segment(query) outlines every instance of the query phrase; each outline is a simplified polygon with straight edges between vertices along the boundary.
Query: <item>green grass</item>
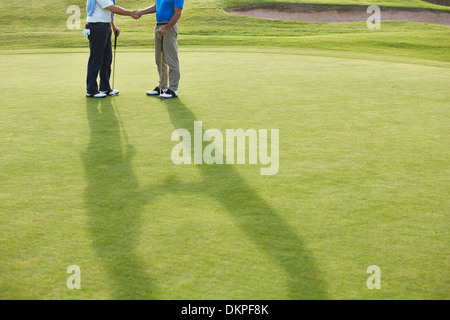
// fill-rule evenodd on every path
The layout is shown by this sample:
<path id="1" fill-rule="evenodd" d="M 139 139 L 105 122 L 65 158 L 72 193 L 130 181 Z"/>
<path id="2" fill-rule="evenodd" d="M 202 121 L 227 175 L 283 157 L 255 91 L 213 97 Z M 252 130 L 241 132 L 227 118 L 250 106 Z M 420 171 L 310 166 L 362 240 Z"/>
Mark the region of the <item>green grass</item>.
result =
<path id="1" fill-rule="evenodd" d="M 419 23 L 391 22 L 382 22 L 382 30 L 369 30 L 365 22 L 353 23 L 311 23 L 254 19 L 232 15 L 223 10 L 227 8 L 255 3 L 306 3 L 356 5 L 366 6 L 372 5 L 438 9 L 449 11 L 449 7 L 439 6 L 418 0 L 367 1 L 347 0 L 261 1 L 230 0 L 225 1 L 213 0 L 194 0 L 187 2 L 180 25 L 180 44 L 184 46 L 268 46 L 306 48 L 329 50 L 353 51 L 373 53 L 383 53 L 387 52 L 391 55 L 413 58 L 422 58 L 443 61 L 450 61 L 450 44 L 449 27 Z M 4 9 L 0 15 L 0 49 L 23 48 L 52 48 L 69 47 L 82 48 L 86 47 L 86 40 L 81 35 L 81 30 L 67 30 L 66 21 L 69 16 L 66 12 L 67 7 L 74 4 L 82 7 L 82 22 L 85 18 L 85 0 L 45 1 L 33 2 L 29 11 L 29 1 L 19 0 L 4 4 Z M 128 17 L 117 17 L 117 24 L 123 32 L 119 40 L 121 47 L 153 47 L 152 35 L 155 18 L 151 15 L 135 21 Z M 137 8 L 144 8 L 152 4 L 152 1 L 130 0 L 120 3 L 125 7 L 132 9 Z M 49 6 L 56 12 L 49 18 Z M 24 19 L 17 19 L 18 11 Z"/>
<path id="2" fill-rule="evenodd" d="M 118 97 L 99 100 L 84 99 L 88 47 L 80 31 L 65 30 L 65 8 L 70 4 L 84 5 L 84 1 L 31 2 L 32 10 L 26 10 L 25 1 L 9 1 L 0 14 L 0 89 L 3 95 L 0 104 L 1 151 L 0 156 L 0 299 L 449 299 L 449 171 L 449 27 L 403 22 L 382 23 L 382 30 L 369 31 L 362 22 L 345 24 L 285 22 L 237 17 L 223 12 L 226 7 L 247 4 L 251 1 L 188 1 L 180 27 L 180 57 L 182 73 L 180 99 L 161 101 L 144 96 L 157 82 L 153 54 L 151 29 L 155 17 L 146 17 L 138 22 L 118 17 L 122 32 L 118 49 L 116 87 L 122 91 Z M 174 165 L 171 160 L 171 133 L 178 128 L 192 129 L 195 120 L 201 120 L 205 129 L 280 129 L 280 172 L 272 177 L 259 175 L 260 165 Z M 309 3 L 370 4 L 447 9 L 420 1 L 304 1 Z M 68 290 L 66 268 L 71 265 L 81 266 L 82 290 Z M 369 290 L 366 286 L 369 265 L 380 265 L 382 290 Z M 147 1 L 127 1 L 120 4 L 126 7 L 146 7 Z M 13 19 L 11 8 L 24 13 L 24 19 Z M 62 14 L 48 14 L 49 6 Z"/>
<path id="3" fill-rule="evenodd" d="M 448 68 L 397 63 L 302 55 L 284 55 L 268 50 L 257 53 L 221 52 L 189 49 L 181 53 L 184 74 L 181 100 L 163 102 L 145 97 L 144 92 L 157 81 L 151 72 L 141 72 L 142 62 L 151 65 L 151 52 L 120 52 L 117 85 L 122 91 L 120 97 L 99 101 L 82 98 L 86 53 L 3 55 L 1 66 L 6 76 L 2 77 L 3 107 L 0 112 L 2 141 L 1 168 L 2 227 L 1 298 L 116 298 L 193 299 L 409 298 L 448 298 L 448 274 L 445 270 L 448 253 L 448 87 L 450 83 Z M 280 128 L 281 167 L 278 175 L 268 178 L 259 175 L 259 166 L 175 166 L 170 159 L 171 148 L 170 135 L 175 128 L 192 129 L 193 120 L 202 120 L 205 128 Z M 365 269 L 372 264 L 378 264 L 383 270 L 382 291 L 370 291 L 365 286 Z M 82 290 L 73 292 L 65 289 L 65 267 L 78 264 L 82 271 Z M 35 70 L 18 78 L 14 75 L 28 68 Z M 18 99 L 24 86 L 30 89 L 25 97 Z M 216 72 L 204 77 L 213 67 Z M 261 94 L 248 96 L 250 90 Z"/>

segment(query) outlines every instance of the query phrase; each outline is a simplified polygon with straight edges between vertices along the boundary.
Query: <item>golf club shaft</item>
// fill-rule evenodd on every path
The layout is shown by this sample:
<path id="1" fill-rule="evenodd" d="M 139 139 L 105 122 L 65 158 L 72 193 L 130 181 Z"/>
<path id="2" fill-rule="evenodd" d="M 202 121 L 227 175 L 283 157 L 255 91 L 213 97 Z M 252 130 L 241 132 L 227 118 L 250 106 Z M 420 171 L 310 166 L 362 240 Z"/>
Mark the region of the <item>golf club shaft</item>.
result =
<path id="1" fill-rule="evenodd" d="M 115 69 L 116 53 L 117 41 L 117 37 L 115 34 L 114 46 L 114 50 L 113 67 L 113 77 L 112 88 L 114 91 L 115 87 Z"/>
<path id="2" fill-rule="evenodd" d="M 163 36 L 161 36 L 161 46 L 160 51 L 161 49 L 160 60 L 160 91 L 160 98 L 162 94 L 163 75 Z"/>

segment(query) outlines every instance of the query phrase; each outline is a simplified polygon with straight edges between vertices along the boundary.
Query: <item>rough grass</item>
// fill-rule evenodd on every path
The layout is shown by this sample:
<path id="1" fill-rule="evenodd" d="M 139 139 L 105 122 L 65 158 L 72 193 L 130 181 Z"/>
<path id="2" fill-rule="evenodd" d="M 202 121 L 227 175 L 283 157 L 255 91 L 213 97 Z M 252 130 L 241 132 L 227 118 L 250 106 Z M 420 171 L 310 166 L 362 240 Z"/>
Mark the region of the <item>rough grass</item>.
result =
<path id="1" fill-rule="evenodd" d="M 187 2 L 180 25 L 180 44 L 184 46 L 273 46 L 287 48 L 306 48 L 363 52 L 368 53 L 388 53 L 393 56 L 430 59 L 442 61 L 450 61 L 450 39 L 448 26 L 429 25 L 420 23 L 384 22 L 381 30 L 368 30 L 365 22 L 353 23 L 312 23 L 268 20 L 240 17 L 224 12 L 224 8 L 246 5 L 250 3 L 273 3 L 282 2 L 297 3 L 346 4 L 366 6 L 372 4 L 378 5 L 449 10 L 449 8 L 430 4 L 419 0 L 407 1 L 358 1 L 354 0 L 340 1 L 215 1 L 195 0 Z M 82 22 L 85 18 L 85 0 L 61 1 L 45 1 L 32 2 L 31 11 L 29 1 L 20 0 L 6 3 L 0 17 L 0 49 L 29 48 L 37 48 L 86 47 L 86 41 L 81 35 L 81 30 L 67 30 L 66 21 L 69 16 L 66 12 L 67 7 L 74 4 L 82 7 Z M 119 40 L 122 47 L 153 47 L 152 39 L 154 16 L 145 16 L 139 21 L 135 21 L 130 18 L 118 16 L 117 23 L 122 30 L 122 35 Z M 120 4 L 128 8 L 144 8 L 151 5 L 151 1 L 131 0 Z M 59 14 L 49 15 L 48 11 L 50 7 Z M 18 10 L 23 19 L 16 19 Z"/>

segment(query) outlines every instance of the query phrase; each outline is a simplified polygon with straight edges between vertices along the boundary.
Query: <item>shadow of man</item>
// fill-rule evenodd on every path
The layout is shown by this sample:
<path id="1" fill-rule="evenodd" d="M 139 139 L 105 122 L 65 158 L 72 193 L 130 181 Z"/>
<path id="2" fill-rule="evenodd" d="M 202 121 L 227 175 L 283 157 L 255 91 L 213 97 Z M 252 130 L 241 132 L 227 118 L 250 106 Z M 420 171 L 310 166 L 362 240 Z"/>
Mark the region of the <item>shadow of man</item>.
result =
<path id="1" fill-rule="evenodd" d="M 112 299 L 154 299 L 154 283 L 147 274 L 146 270 L 136 251 L 140 238 L 143 208 L 145 204 L 149 202 L 149 193 L 140 191 L 137 178 L 132 167 L 132 160 L 134 153 L 132 145 L 122 139 L 120 124 L 110 98 L 103 99 L 87 99 L 86 111 L 90 130 L 90 142 L 82 157 L 87 185 L 84 196 L 88 214 L 88 223 L 95 255 L 105 267 L 112 281 L 108 285 L 113 290 Z M 126 132 L 121 128 L 126 141 Z"/>
<path id="2" fill-rule="evenodd" d="M 187 192 L 201 193 L 209 196 L 225 207 L 233 220 L 264 254 L 282 267 L 288 276 L 287 288 L 290 299 L 326 299 L 325 286 L 315 262 L 304 245 L 302 240 L 297 231 L 290 226 L 273 208 L 252 189 L 231 165 L 210 165 L 202 164 L 197 166 L 201 173 L 203 182 L 185 186 L 182 191 Z M 170 99 L 163 102 L 167 109 L 172 123 L 175 129 L 183 128 L 189 131 L 192 137 L 194 136 L 194 121 L 198 121 L 195 116 L 179 99 Z M 179 188 L 180 183 L 174 182 Z M 274 292 L 274 298 L 279 296 Z M 193 158 L 193 149 L 191 157 Z"/>

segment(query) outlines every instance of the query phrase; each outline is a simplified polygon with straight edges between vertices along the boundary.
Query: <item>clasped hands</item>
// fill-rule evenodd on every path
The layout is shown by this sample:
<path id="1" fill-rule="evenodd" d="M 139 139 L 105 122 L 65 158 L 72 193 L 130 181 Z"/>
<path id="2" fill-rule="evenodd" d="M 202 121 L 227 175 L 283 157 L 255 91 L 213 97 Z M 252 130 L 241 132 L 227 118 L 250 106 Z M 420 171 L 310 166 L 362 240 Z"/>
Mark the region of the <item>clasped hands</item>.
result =
<path id="1" fill-rule="evenodd" d="M 142 15 L 144 15 L 145 14 L 141 12 L 143 11 L 135 10 L 134 9 L 131 16 L 136 20 L 140 19 Z M 164 27 L 157 30 L 157 31 L 160 36 L 164 36 L 167 31 L 167 28 Z"/>
<path id="2" fill-rule="evenodd" d="M 143 15 L 141 11 L 137 10 L 134 10 L 131 16 L 136 20 L 140 19 L 142 15 Z"/>

